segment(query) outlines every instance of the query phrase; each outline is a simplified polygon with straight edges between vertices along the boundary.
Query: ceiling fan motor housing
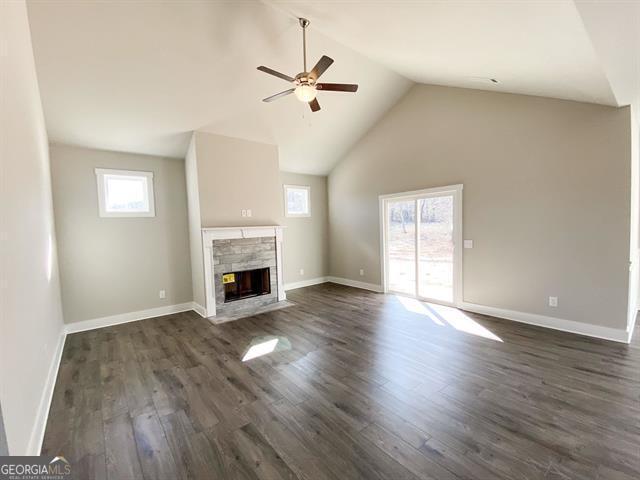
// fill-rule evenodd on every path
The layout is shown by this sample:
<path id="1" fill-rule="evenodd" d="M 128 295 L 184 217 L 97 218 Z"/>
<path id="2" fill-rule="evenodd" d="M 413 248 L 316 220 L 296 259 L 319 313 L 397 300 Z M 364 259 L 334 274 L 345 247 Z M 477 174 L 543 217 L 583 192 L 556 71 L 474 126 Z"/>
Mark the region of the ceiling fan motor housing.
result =
<path id="1" fill-rule="evenodd" d="M 308 72 L 302 72 L 295 76 L 295 84 L 298 85 L 307 85 L 311 86 L 315 85 L 317 79 Z"/>

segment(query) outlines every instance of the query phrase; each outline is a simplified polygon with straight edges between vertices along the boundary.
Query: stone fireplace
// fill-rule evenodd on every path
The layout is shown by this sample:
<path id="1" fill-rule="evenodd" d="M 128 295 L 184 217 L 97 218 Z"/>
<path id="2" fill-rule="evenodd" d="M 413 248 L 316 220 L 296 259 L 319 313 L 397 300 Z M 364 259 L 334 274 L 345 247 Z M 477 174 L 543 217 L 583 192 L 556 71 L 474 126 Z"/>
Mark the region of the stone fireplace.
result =
<path id="1" fill-rule="evenodd" d="M 202 229 L 205 266 L 206 316 L 215 322 L 219 322 L 251 315 L 286 299 L 282 276 L 282 226 L 267 226 L 265 227 L 227 227 Z"/>

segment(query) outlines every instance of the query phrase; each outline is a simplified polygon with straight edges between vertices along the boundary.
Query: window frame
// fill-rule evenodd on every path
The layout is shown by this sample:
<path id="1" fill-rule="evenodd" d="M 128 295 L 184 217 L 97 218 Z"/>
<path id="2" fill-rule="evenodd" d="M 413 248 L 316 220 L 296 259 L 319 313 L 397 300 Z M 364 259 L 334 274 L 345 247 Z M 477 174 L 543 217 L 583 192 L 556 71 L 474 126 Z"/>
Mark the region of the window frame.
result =
<path id="1" fill-rule="evenodd" d="M 153 172 L 147 171 L 124 170 L 101 168 L 95 168 L 97 187 L 98 203 L 99 217 L 106 218 L 144 218 L 155 217 L 155 208 L 154 185 L 153 180 L 154 176 Z M 148 211 L 138 212 L 111 212 L 106 210 L 106 201 L 105 180 L 107 176 L 119 176 L 132 177 L 145 177 L 146 181 L 148 204 L 149 208 Z"/>
<path id="2" fill-rule="evenodd" d="M 309 185 L 305 185 L 283 184 L 284 196 L 284 203 L 285 217 L 292 218 L 302 218 L 311 217 L 311 188 Z M 288 208 L 288 189 L 297 189 L 306 190 L 307 194 L 307 207 L 308 205 L 307 213 L 289 213 Z"/>

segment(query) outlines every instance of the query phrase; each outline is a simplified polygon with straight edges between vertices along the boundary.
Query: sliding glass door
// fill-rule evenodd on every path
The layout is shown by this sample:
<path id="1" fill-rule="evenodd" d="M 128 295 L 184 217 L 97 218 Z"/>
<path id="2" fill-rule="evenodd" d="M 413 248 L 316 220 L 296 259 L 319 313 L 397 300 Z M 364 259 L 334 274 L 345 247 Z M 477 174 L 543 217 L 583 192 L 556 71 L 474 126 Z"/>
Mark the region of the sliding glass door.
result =
<path id="1" fill-rule="evenodd" d="M 389 283 L 389 290 L 414 295 L 416 284 L 416 270 L 415 254 L 416 250 L 415 217 L 416 207 L 415 200 L 409 201 L 389 201 L 388 206 L 388 241 L 389 271 L 388 275 Z"/>
<path id="2" fill-rule="evenodd" d="M 460 291 L 459 280 L 461 269 L 460 239 L 461 235 L 461 185 L 381 197 L 381 211 L 384 215 L 383 236 L 385 291 L 400 293 L 435 302 L 451 305 L 458 304 Z"/>
<path id="3" fill-rule="evenodd" d="M 453 194 L 444 194 L 437 196 L 422 198 L 417 201 L 419 212 L 417 225 L 419 230 L 418 243 L 418 296 L 453 304 L 454 250 L 453 225 Z"/>

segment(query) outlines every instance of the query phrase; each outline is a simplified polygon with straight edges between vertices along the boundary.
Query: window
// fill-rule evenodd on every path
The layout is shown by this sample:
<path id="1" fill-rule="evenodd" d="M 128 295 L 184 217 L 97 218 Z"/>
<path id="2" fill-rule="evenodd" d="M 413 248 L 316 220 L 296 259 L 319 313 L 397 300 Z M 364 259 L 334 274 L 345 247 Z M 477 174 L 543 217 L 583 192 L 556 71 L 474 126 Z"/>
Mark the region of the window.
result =
<path id="1" fill-rule="evenodd" d="M 285 203 L 285 213 L 287 217 L 310 217 L 310 187 L 308 186 L 284 185 Z"/>
<path id="2" fill-rule="evenodd" d="M 153 172 L 100 169 L 95 169 L 97 180 L 98 200 L 100 217 L 155 217 L 153 183 Z"/>

